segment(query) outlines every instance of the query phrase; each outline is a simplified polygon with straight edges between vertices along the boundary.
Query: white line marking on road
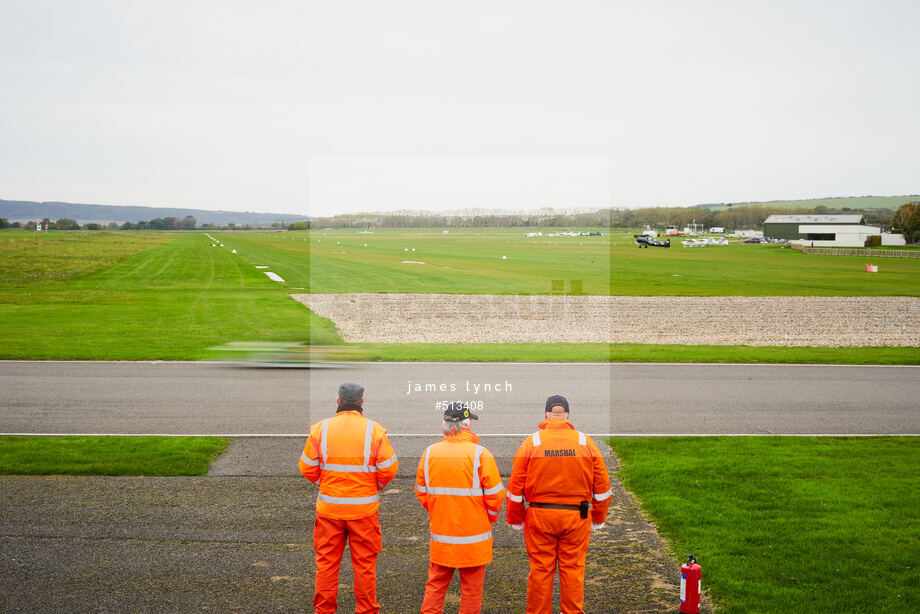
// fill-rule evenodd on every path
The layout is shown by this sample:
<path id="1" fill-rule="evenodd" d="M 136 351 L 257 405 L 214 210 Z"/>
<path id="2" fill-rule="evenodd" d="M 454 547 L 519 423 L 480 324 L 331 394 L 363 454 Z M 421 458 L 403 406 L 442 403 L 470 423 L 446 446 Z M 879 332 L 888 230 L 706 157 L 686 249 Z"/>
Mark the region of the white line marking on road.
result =
<path id="1" fill-rule="evenodd" d="M 632 438 L 645 437 L 920 437 L 920 433 L 587 433 L 592 437 Z M 307 438 L 309 433 L 196 433 L 48 433 L 15 432 L 11 433 L 0 433 L 1 436 L 66 437 L 211 437 L 234 438 Z M 523 438 L 530 437 L 533 433 L 476 433 L 480 438 L 497 438 L 504 437 Z M 418 434 L 414 433 L 388 433 L 388 437 L 421 438 L 443 438 L 443 433 Z"/>
<path id="2" fill-rule="evenodd" d="M 23 436 L 46 437 L 213 437 L 236 438 L 288 438 L 299 437 L 306 438 L 310 433 L 277 434 L 271 433 L 267 434 L 253 433 L 159 433 L 43 433 L 20 432 L 16 433 L 0 433 L 0 436 Z"/>
<path id="3" fill-rule="evenodd" d="M 766 366 L 793 367 L 806 367 L 897 368 L 920 369 L 920 365 L 833 364 L 799 363 L 649 363 L 627 362 L 474 362 L 426 361 L 348 361 L 341 364 L 352 365 L 373 365 L 377 366 L 396 365 L 499 365 L 536 366 L 546 365 L 561 366 L 593 365 L 624 366 L 701 366 L 736 367 L 762 367 Z M 0 360 L 0 364 L 5 363 L 29 363 L 33 364 L 54 363 L 72 363 L 79 364 L 94 363 L 117 364 L 226 364 L 219 361 L 208 360 L 196 361 L 170 360 L 145 360 L 123 361 L 99 360 Z"/>
<path id="4" fill-rule="evenodd" d="M 52 363 L 75 364 L 178 364 L 208 364 L 215 365 L 226 364 L 221 361 L 207 360 L 198 361 L 176 360 L 142 360 L 124 361 L 102 360 L 4 360 L 0 360 L 0 364 L 5 363 L 41 364 Z"/>
<path id="5" fill-rule="evenodd" d="M 862 368 L 866 367 L 881 368 L 920 368 L 920 365 L 901 365 L 897 364 L 893 365 L 881 364 L 839 364 L 817 363 L 746 363 L 742 362 L 734 363 L 713 363 L 691 362 L 611 362 L 609 363 L 585 363 L 588 364 L 609 364 L 612 366 L 621 365 L 654 366 L 703 366 L 734 367 L 812 367 L 858 367 Z M 577 363 L 557 363 L 560 364 L 579 364 Z M 521 363 L 508 363 L 511 364 L 523 364 Z"/>

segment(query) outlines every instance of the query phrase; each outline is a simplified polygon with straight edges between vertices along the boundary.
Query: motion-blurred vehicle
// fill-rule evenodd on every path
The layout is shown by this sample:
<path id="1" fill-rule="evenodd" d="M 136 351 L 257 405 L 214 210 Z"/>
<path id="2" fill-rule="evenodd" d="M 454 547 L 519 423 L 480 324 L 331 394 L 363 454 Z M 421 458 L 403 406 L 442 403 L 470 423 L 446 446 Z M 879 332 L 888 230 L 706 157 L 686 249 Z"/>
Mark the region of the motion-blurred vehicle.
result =
<path id="1" fill-rule="evenodd" d="M 276 368 L 330 368 L 347 366 L 348 362 L 362 359 L 364 353 L 360 348 L 328 345 L 321 346 L 295 342 L 232 342 L 210 349 L 220 353 L 220 361 L 241 366 Z"/>

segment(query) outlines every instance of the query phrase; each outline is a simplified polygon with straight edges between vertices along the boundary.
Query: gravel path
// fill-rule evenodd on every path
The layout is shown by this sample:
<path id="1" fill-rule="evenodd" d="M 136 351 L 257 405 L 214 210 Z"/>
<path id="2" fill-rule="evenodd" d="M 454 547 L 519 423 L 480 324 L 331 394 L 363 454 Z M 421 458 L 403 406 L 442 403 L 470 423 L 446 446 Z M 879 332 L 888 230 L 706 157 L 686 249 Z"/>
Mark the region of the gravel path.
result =
<path id="1" fill-rule="evenodd" d="M 866 346 L 920 346 L 920 299 L 911 297 L 651 297 L 398 294 L 296 294 L 291 296 L 318 314 L 333 321 L 346 341 L 376 343 L 439 343 L 590 342 L 715 345 L 862 347 Z"/>

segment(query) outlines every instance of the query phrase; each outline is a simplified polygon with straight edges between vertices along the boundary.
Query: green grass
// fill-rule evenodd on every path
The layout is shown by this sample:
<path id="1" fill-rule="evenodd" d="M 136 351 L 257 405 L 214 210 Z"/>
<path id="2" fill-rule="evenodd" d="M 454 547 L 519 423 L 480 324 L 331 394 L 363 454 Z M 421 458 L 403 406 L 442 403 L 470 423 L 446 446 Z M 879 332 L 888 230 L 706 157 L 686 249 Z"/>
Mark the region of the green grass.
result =
<path id="1" fill-rule="evenodd" d="M 3 264 L 3 274 L 0 279 L 3 286 L 19 286 L 31 288 L 65 280 L 110 266 L 127 257 L 174 240 L 179 235 L 171 233 L 73 232 L 38 233 L 29 231 L 7 229 L 0 232 L 0 260 Z"/>
<path id="2" fill-rule="evenodd" d="M 500 229 L 452 230 L 446 236 L 439 230 L 375 230 L 371 234 L 361 234 L 357 231 L 315 231 L 309 235 L 310 289 L 315 293 L 373 292 L 402 293 L 497 294 L 551 294 L 553 280 L 563 280 L 569 292 L 571 280 L 581 280 L 583 294 L 606 295 L 610 293 L 610 237 L 550 237 L 523 238 L 526 229 L 508 230 Z M 404 260 L 422 262 L 426 264 L 403 264 Z"/>
<path id="3" fill-rule="evenodd" d="M 226 248 L 213 247 L 204 234 L 125 233 L 108 235 L 96 233 L 49 233 L 50 241 L 41 235 L 2 234 L 2 262 L 11 262 L 12 274 L 0 279 L 0 325 L 4 332 L 0 359 L 88 359 L 111 360 L 155 359 L 197 359 L 206 356 L 207 348 L 233 341 L 306 341 L 312 336 L 330 342 L 340 341 L 331 323 L 316 316 L 287 296 L 292 284 L 273 282 L 238 254 L 231 254 L 230 238 L 225 239 Z M 79 263 L 64 276 L 43 274 L 35 278 L 30 272 L 61 270 L 60 245 L 68 245 L 73 261 Z M 32 255 L 28 259 L 16 258 L 19 246 Z M 122 251 L 112 249 L 113 239 Z M 133 242 L 118 243 L 125 237 Z"/>
<path id="4" fill-rule="evenodd" d="M 310 271 L 309 288 L 314 293 L 374 292 L 496 294 L 549 294 L 552 280 L 564 280 L 568 292 L 571 280 L 582 280 L 584 294 L 638 296 L 920 296 L 920 259 L 887 259 L 877 262 L 880 273 L 866 274 L 864 257 L 806 255 L 778 245 L 731 245 L 689 249 L 680 247 L 678 240 L 671 249 L 638 249 L 630 232 L 615 231 L 607 237 L 522 238 L 523 230 L 457 230 L 446 236 L 437 231 L 373 230 L 373 234 L 359 234 L 355 230 L 317 231 L 293 241 L 283 238 L 265 239 L 265 235 L 248 235 L 253 242 L 273 241 L 294 248 L 309 247 Z M 423 261 L 424 265 L 402 264 L 403 260 Z M 414 246 L 417 252 L 403 251 Z"/>
<path id="5" fill-rule="evenodd" d="M 920 260 L 891 259 L 879 262 L 880 273 L 865 274 L 861 257 L 811 256 L 769 245 L 736 245 L 690 249 L 637 249 L 629 232 L 602 237 L 522 238 L 523 230 L 484 230 L 457 231 L 375 230 L 372 235 L 352 231 L 212 233 L 225 247 L 212 247 L 204 233 L 0 231 L 0 259 L 6 270 L 0 281 L 0 323 L 5 335 L 0 350 L 1 359 L 191 360 L 212 357 L 207 349 L 235 341 L 311 342 L 315 344 L 342 344 L 334 325 L 289 298 L 288 294 L 302 292 L 550 293 L 553 280 L 563 280 L 565 293 L 580 279 L 585 294 L 650 295 L 815 295 L 920 296 Z M 917 364 L 917 348 L 779 348 L 612 345 L 606 358 L 604 344 L 392 344 L 369 344 L 373 360 L 597 361 L 822 362 Z M 286 280 L 280 284 L 267 279 L 262 270 L 273 270 Z M 403 259 L 425 261 L 425 265 L 402 264 Z"/>
<path id="6" fill-rule="evenodd" d="M 920 364 L 920 347 L 858 347 L 854 348 L 832 347 L 730 346 L 623 344 L 609 344 L 609 354 L 611 362 L 686 362 L 709 363 L 778 363 L 801 364 Z"/>
<path id="7" fill-rule="evenodd" d="M 229 445 L 231 439 L 210 437 L 52 437 L 4 436 L 0 438 L 0 474 L 49 475 L 122 475 L 153 476 L 186 476 L 206 474 L 210 465 Z"/>
<path id="8" fill-rule="evenodd" d="M 614 295 L 656 296 L 660 295 L 691 296 L 920 296 L 920 259 L 877 259 L 870 262 L 879 266 L 879 273 L 865 273 L 866 256 L 809 255 L 774 244 L 733 244 L 696 248 L 682 248 L 678 241 L 672 241 L 673 247 L 640 249 L 633 242 L 633 234 L 616 232 L 612 237 L 611 258 L 611 287 Z"/>
<path id="9" fill-rule="evenodd" d="M 364 361 L 414 362 L 420 361 L 489 362 L 652 362 L 818 364 L 920 364 L 920 347 L 876 347 L 854 348 L 753 346 L 726 346 L 578 343 L 532 343 L 414 344 L 346 344 L 358 350 L 353 359 Z"/>
<path id="10" fill-rule="evenodd" d="M 451 344 L 362 344 L 355 346 L 362 348 L 359 360 L 405 362 L 428 361 L 484 362 L 607 362 L 610 358 L 610 346 L 605 343 L 491 343 Z"/>
<path id="11" fill-rule="evenodd" d="M 610 442 L 621 463 L 619 474 L 627 488 L 635 493 L 663 536 L 669 541 L 677 565 L 684 554 L 694 552 L 703 568 L 703 584 L 721 613 L 774 612 L 818 613 L 833 612 L 911 612 L 920 607 L 920 521 L 920 438 L 898 437 L 848 438 L 674 438 L 615 439 Z"/>

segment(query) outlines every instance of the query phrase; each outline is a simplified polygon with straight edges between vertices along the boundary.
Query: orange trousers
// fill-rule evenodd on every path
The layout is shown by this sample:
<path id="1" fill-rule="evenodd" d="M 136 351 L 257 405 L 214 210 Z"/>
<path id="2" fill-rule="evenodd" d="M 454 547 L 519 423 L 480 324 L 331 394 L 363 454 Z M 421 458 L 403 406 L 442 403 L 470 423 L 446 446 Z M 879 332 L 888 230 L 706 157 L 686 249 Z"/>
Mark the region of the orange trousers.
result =
<path id="1" fill-rule="evenodd" d="M 584 567 L 590 539 L 591 519 L 582 519 L 577 510 L 563 510 L 529 507 L 526 512 L 524 526 L 524 537 L 530 565 L 527 590 L 527 614 L 551 614 L 552 609 L 554 575 L 558 564 L 560 581 L 560 609 L 563 614 L 584 614 L 583 603 Z"/>
<path id="2" fill-rule="evenodd" d="M 443 566 L 432 562 L 429 567 L 429 572 L 424 599 L 421 609 L 421 614 L 443 614 L 444 603 L 448 588 L 454 574 L 455 568 Z M 461 601 L 459 614 L 477 614 L 481 613 L 485 565 L 473 567 L 459 568 L 461 587 Z"/>
<path id="3" fill-rule="evenodd" d="M 354 592 L 357 614 L 377 614 L 381 610 L 376 598 L 376 559 L 382 548 L 382 537 L 377 512 L 367 517 L 354 520 L 332 519 L 317 515 L 314 527 L 313 541 L 316 564 L 314 604 L 316 614 L 334 614 L 337 610 L 337 600 L 339 569 L 346 541 L 349 545 L 354 579 Z"/>

